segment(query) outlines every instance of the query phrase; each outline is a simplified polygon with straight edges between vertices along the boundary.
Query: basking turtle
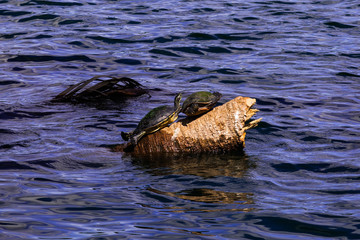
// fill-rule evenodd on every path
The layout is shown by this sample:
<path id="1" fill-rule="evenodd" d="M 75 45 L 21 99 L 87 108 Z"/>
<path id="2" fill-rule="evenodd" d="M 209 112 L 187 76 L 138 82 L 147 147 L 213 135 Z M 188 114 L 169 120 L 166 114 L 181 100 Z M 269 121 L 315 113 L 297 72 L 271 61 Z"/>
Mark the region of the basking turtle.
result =
<path id="1" fill-rule="evenodd" d="M 182 110 L 180 110 L 188 116 L 194 116 L 202 114 L 211 110 L 214 106 L 220 99 L 222 95 L 218 92 L 211 93 L 206 91 L 200 91 L 192 94 L 185 100 L 182 106 Z"/>
<path id="2" fill-rule="evenodd" d="M 139 123 L 137 127 L 134 131 L 129 133 L 121 132 L 122 138 L 126 141 L 130 139 L 130 143 L 127 148 L 135 147 L 137 143 L 144 135 L 153 133 L 167 126 L 173 122 L 178 118 L 178 114 L 180 113 L 181 109 L 180 103 L 182 95 L 181 93 L 178 93 L 174 100 L 174 107 L 170 106 L 160 106 L 153 109 L 142 118 Z"/>

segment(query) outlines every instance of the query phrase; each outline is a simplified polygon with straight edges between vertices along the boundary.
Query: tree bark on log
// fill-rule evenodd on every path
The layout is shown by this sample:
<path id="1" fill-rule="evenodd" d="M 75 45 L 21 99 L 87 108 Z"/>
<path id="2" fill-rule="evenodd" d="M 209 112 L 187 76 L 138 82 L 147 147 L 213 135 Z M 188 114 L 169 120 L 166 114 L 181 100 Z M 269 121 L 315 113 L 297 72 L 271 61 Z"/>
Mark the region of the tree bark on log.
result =
<path id="1" fill-rule="evenodd" d="M 251 108 L 257 101 L 252 98 L 240 96 L 222 105 L 215 108 L 209 112 L 197 118 L 186 118 L 174 123 L 168 127 L 162 129 L 152 134 L 144 136 L 138 143 L 134 149 L 133 153 L 138 155 L 146 154 L 167 152 L 180 153 L 200 153 L 207 152 L 216 153 L 242 150 L 245 146 L 245 131 L 256 126 L 262 118 L 251 121 L 249 121 L 252 116 L 259 110 Z M 114 148 L 115 151 L 122 151 L 125 145 L 119 145 Z"/>

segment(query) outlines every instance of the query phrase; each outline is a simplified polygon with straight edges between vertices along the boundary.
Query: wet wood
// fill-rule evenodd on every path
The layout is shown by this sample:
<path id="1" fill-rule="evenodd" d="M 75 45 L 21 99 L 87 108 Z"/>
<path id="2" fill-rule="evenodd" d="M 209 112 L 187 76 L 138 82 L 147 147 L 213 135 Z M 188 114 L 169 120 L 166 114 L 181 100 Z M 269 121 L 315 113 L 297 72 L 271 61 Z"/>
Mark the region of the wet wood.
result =
<path id="1" fill-rule="evenodd" d="M 58 95 L 54 97 L 53 102 L 65 102 L 80 103 L 97 102 L 108 99 L 115 100 L 120 100 L 126 98 L 135 96 L 139 96 L 149 92 L 141 84 L 134 80 L 130 78 L 124 77 L 116 77 L 110 76 L 100 75 L 84 81 L 69 87 Z"/>
<path id="2" fill-rule="evenodd" d="M 143 137 L 134 149 L 133 154 L 145 154 L 166 152 L 181 153 L 195 153 L 210 152 L 215 153 L 235 151 L 239 151 L 245 147 L 245 140 L 246 130 L 257 126 L 261 119 L 249 121 L 251 117 L 255 115 L 258 110 L 251 108 L 257 100 L 247 97 L 240 96 L 222 105 L 215 108 L 211 111 L 197 118 L 186 118 L 175 123 L 152 134 Z M 113 150 L 118 151 L 122 151 L 125 145 L 119 145 Z"/>

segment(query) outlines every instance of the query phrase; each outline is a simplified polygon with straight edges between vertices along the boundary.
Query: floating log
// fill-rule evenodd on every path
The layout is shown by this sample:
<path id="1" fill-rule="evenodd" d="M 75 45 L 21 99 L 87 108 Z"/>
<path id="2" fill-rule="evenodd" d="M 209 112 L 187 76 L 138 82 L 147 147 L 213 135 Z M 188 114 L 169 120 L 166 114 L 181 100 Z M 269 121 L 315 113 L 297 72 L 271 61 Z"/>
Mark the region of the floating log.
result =
<path id="1" fill-rule="evenodd" d="M 134 80 L 130 78 L 126 77 L 115 77 L 111 76 L 99 75 L 69 87 L 58 95 L 54 97 L 53 102 L 62 102 L 83 103 L 100 102 L 107 99 L 114 100 L 120 100 L 135 96 L 139 96 L 149 92 L 141 84 Z"/>
<path id="2" fill-rule="evenodd" d="M 198 153 L 207 152 L 216 153 L 236 151 L 242 150 L 245 146 L 245 131 L 256 126 L 262 118 L 250 121 L 250 118 L 255 115 L 258 110 L 251 107 L 257 102 L 252 98 L 239 96 L 228 102 L 197 118 L 186 118 L 174 123 L 168 127 L 162 129 L 152 134 L 144 136 L 138 143 L 134 149 L 133 154 L 139 155 L 155 153 Z M 122 151 L 126 145 L 119 145 L 114 148 L 115 151 Z"/>

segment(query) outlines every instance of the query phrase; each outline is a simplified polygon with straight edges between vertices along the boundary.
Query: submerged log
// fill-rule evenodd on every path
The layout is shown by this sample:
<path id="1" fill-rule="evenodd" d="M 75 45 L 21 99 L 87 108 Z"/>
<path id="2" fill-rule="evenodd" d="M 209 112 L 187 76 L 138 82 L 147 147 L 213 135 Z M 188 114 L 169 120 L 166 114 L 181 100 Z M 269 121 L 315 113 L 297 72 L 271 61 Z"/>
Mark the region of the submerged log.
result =
<path id="1" fill-rule="evenodd" d="M 143 137 L 138 143 L 134 149 L 133 154 L 145 154 L 166 152 L 181 153 L 194 153 L 211 152 L 216 153 L 242 150 L 245 146 L 245 131 L 256 126 L 262 118 L 251 121 L 249 121 L 251 117 L 255 115 L 258 110 L 251 108 L 257 100 L 247 97 L 240 96 L 232 100 L 195 119 L 187 118 L 181 120 L 157 132 Z M 113 149 L 116 151 L 123 151 L 125 145 L 119 145 Z"/>
<path id="2" fill-rule="evenodd" d="M 52 102 L 62 102 L 83 103 L 100 102 L 108 99 L 113 100 L 120 100 L 131 97 L 138 96 L 143 94 L 148 93 L 148 89 L 145 89 L 141 84 L 134 80 L 130 78 L 126 77 L 116 77 L 110 76 L 100 75 L 74 85 L 69 87 L 65 90 L 53 98 Z"/>

